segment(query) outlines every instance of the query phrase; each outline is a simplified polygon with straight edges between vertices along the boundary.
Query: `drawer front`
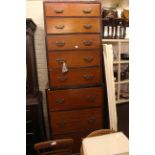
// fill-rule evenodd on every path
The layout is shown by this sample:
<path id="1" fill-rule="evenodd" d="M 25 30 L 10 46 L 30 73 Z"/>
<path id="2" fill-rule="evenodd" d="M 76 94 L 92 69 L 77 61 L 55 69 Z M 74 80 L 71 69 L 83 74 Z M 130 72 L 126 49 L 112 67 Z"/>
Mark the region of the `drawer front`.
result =
<path id="1" fill-rule="evenodd" d="M 81 4 L 75 3 L 77 4 L 69 3 L 45 3 L 45 16 L 60 16 L 58 17 L 65 16 L 63 17 L 68 16 L 83 16 L 81 17 L 85 16 L 87 17 L 94 16 L 100 16 L 100 5 L 98 4 Z"/>
<path id="2" fill-rule="evenodd" d="M 37 142 L 36 137 L 36 135 L 32 132 L 28 133 L 26 133 L 26 144 L 35 144 L 33 143 Z"/>
<path id="3" fill-rule="evenodd" d="M 48 50 L 74 50 L 79 49 L 77 50 L 82 49 L 99 49 L 101 44 L 100 41 L 100 35 L 98 34 L 84 34 L 86 35 L 80 34 L 76 34 L 78 35 L 53 35 L 47 36 L 47 46 Z"/>
<path id="4" fill-rule="evenodd" d="M 85 67 L 96 66 L 100 66 L 100 52 L 98 51 L 78 51 L 74 52 L 48 52 L 48 64 L 49 68 L 53 69 L 54 68 L 62 68 L 63 62 L 65 62 L 69 68 L 74 67 Z"/>
<path id="5" fill-rule="evenodd" d="M 49 91 L 47 92 L 48 102 L 49 107 L 51 111 L 62 110 L 78 109 L 79 108 L 95 107 L 102 106 L 103 102 L 102 100 L 103 98 L 103 89 L 100 87 L 96 87 L 94 88 L 90 88 L 72 89 L 63 90 Z"/>
<path id="6" fill-rule="evenodd" d="M 81 131 L 99 128 L 103 127 L 102 126 L 102 112 L 101 108 L 93 108 L 95 109 L 79 110 L 70 111 L 56 112 L 51 112 L 50 115 L 51 125 L 52 133 L 55 134 L 60 134 L 72 132 L 79 132 Z"/>
<path id="7" fill-rule="evenodd" d="M 70 86 L 89 85 L 93 85 L 100 84 L 101 82 L 101 71 L 99 67 L 94 67 L 90 68 L 85 68 L 71 69 L 66 73 L 62 73 L 62 69 L 55 69 L 51 70 L 49 74 L 50 78 L 50 86 L 53 87 L 59 87 Z"/>
<path id="8" fill-rule="evenodd" d="M 99 33 L 100 31 L 100 20 L 96 18 L 46 18 L 46 24 L 47 34 L 60 34 L 65 33 L 63 34 L 68 33 L 96 33 L 94 32 Z"/>
<path id="9" fill-rule="evenodd" d="M 30 133 L 33 132 L 33 124 L 32 120 L 28 120 L 28 122 L 26 119 L 26 133 Z"/>

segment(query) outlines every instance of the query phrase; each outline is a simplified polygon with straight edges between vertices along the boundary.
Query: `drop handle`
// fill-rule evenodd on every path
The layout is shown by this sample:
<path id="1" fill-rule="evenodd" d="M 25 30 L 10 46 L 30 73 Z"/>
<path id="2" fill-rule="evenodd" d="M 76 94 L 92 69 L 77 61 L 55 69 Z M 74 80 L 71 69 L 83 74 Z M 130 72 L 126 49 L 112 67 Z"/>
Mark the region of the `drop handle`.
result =
<path id="1" fill-rule="evenodd" d="M 61 63 L 66 62 L 66 59 L 60 58 L 58 58 L 55 60 L 59 63 Z"/>
<path id="2" fill-rule="evenodd" d="M 65 42 L 63 41 L 57 41 L 55 42 L 57 46 L 61 47 L 65 45 Z"/>
<path id="3" fill-rule="evenodd" d="M 91 24 L 85 24 L 84 27 L 85 29 L 89 29 L 93 27 L 92 26 Z"/>
<path id="4" fill-rule="evenodd" d="M 92 12 L 92 9 L 85 9 L 84 8 L 83 13 L 88 14 Z"/>
<path id="5" fill-rule="evenodd" d="M 93 57 L 84 57 L 83 60 L 87 63 L 89 63 L 93 61 Z"/>
<path id="6" fill-rule="evenodd" d="M 83 79 L 84 78 L 87 80 L 91 80 L 96 76 L 92 75 L 83 75 Z"/>
<path id="7" fill-rule="evenodd" d="M 55 9 L 55 13 L 63 13 L 65 11 L 62 9 Z"/>
<path id="8" fill-rule="evenodd" d="M 30 109 L 26 109 L 26 112 L 31 112 L 31 110 Z"/>
<path id="9" fill-rule="evenodd" d="M 34 135 L 34 132 L 29 132 L 27 133 L 25 134 L 27 135 Z"/>
<path id="10" fill-rule="evenodd" d="M 56 25 L 55 28 L 58 29 L 62 29 L 66 26 L 62 25 Z"/>
<path id="11" fill-rule="evenodd" d="M 90 40 L 87 40 L 83 41 L 83 43 L 85 46 L 89 46 L 92 45 L 93 42 Z"/>
<path id="12" fill-rule="evenodd" d="M 58 104 L 63 104 L 65 100 L 64 99 L 64 98 L 60 99 L 57 99 L 56 102 Z"/>

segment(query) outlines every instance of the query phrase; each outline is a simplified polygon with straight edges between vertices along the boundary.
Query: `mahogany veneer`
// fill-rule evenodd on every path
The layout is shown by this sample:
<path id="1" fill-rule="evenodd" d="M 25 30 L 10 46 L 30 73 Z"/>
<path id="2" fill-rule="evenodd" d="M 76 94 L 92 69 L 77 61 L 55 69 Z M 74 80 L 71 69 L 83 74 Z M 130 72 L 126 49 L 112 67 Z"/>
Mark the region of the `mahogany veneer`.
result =
<path id="1" fill-rule="evenodd" d="M 46 91 L 50 130 L 51 139 L 64 138 L 73 138 L 74 140 L 73 152 L 80 152 L 80 147 L 82 138 L 92 131 L 103 127 L 103 113 L 104 99 L 103 76 L 102 68 L 101 31 L 100 9 L 101 5 L 98 1 L 85 1 L 65 0 L 67 1 L 46 0 L 44 3 L 44 15 L 46 35 L 47 63 L 48 67 L 49 87 Z M 64 66 L 66 71 L 64 73 Z"/>

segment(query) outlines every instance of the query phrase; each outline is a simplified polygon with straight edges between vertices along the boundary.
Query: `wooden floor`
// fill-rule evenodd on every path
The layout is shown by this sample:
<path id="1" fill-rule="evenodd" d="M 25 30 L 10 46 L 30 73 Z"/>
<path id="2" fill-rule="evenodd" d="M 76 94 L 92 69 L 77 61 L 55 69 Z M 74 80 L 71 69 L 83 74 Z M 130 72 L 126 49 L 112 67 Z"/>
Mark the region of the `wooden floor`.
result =
<path id="1" fill-rule="evenodd" d="M 129 103 L 123 103 L 125 104 L 121 104 L 117 105 L 117 110 L 118 124 L 118 131 L 122 131 L 129 139 Z"/>

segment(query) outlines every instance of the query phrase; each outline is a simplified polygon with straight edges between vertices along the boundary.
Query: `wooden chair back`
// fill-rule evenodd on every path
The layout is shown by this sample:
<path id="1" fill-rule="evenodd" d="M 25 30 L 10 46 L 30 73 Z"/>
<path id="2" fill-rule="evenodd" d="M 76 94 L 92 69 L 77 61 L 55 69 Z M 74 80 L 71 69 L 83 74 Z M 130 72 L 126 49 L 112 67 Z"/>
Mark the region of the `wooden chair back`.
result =
<path id="1" fill-rule="evenodd" d="M 96 130 L 87 135 L 87 137 L 101 136 L 102 135 L 109 134 L 117 132 L 111 129 L 98 129 L 100 130 Z M 83 147 L 81 145 L 80 154 L 80 155 L 84 155 L 83 151 Z"/>
<path id="2" fill-rule="evenodd" d="M 34 149 L 37 151 L 38 155 L 71 155 L 72 153 L 73 139 L 59 139 L 57 140 L 51 140 L 38 143 L 37 142 L 34 146 Z"/>

